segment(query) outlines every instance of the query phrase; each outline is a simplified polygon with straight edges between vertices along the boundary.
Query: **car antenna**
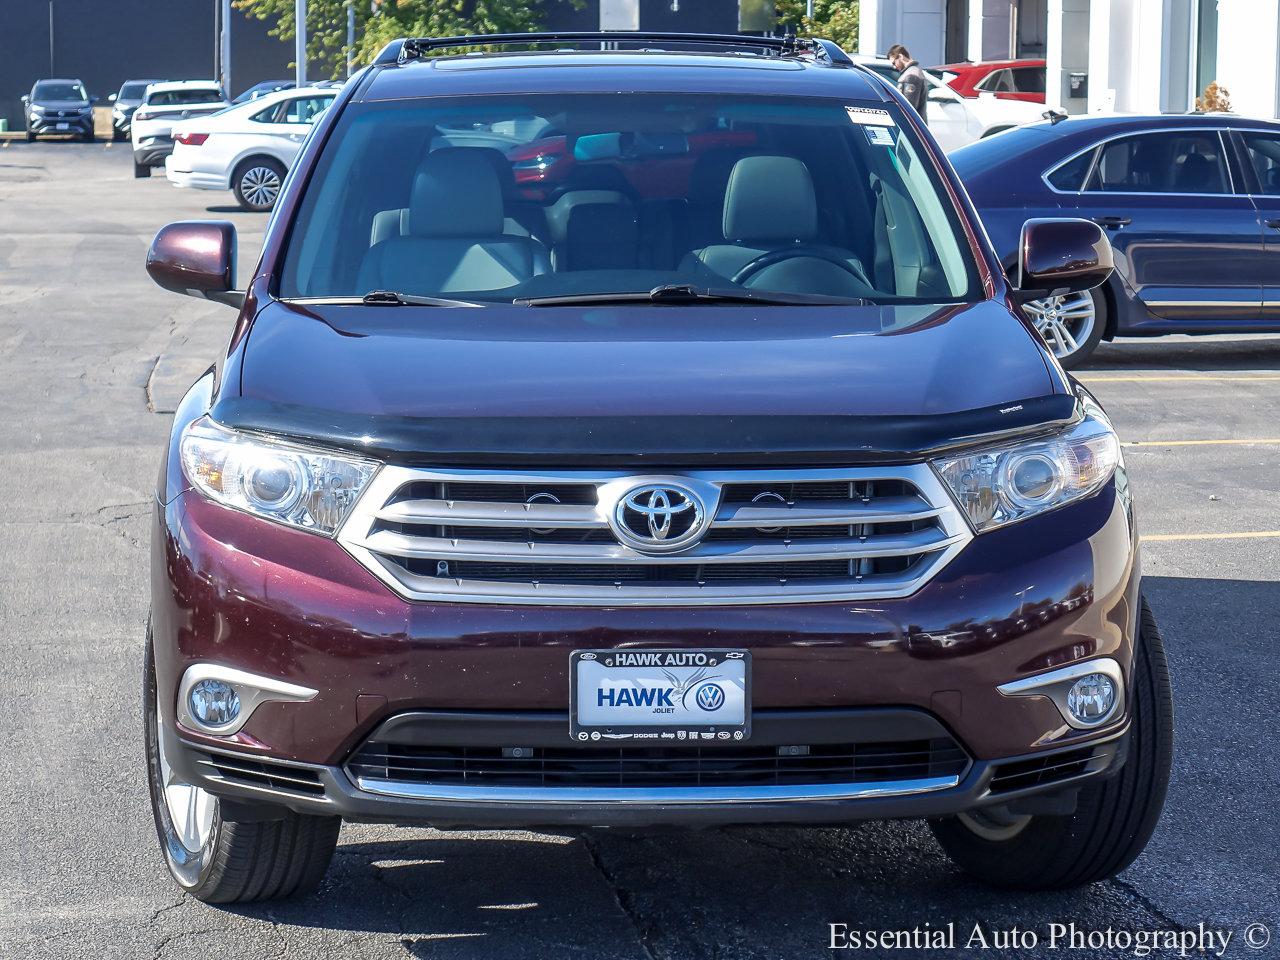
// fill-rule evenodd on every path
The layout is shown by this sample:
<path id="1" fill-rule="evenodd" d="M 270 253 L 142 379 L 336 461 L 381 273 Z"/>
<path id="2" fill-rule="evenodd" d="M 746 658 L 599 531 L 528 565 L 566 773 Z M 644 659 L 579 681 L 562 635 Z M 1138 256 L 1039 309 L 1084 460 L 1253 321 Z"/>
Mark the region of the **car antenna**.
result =
<path id="1" fill-rule="evenodd" d="M 1050 121 L 1051 125 L 1055 125 L 1060 122 L 1068 118 L 1068 114 L 1063 110 L 1055 108 L 1051 108 L 1042 114 L 1043 118 Z"/>

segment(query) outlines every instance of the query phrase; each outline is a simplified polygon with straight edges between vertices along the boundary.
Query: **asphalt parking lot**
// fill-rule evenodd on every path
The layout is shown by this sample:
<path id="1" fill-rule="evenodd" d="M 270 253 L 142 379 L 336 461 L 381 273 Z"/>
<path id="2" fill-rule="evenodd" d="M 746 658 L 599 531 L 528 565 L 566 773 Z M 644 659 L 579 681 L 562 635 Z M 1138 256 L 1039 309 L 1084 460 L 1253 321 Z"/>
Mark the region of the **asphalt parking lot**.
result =
<path id="1" fill-rule="evenodd" d="M 180 895 L 163 868 L 148 808 L 140 736 L 140 673 L 147 594 L 149 501 L 173 403 L 224 343 L 234 311 L 162 292 L 147 279 L 142 262 L 152 234 L 169 219 L 227 217 L 240 229 L 242 266 L 253 263 L 266 218 L 238 212 L 230 195 L 173 190 L 162 177 L 133 181 L 127 145 L 0 141 L 0 702 L 10 734 L 0 758 L 0 957 L 237 957 L 626 958 L 801 958 L 829 956 L 829 923 L 882 931 L 955 925 L 961 945 L 979 923 L 992 949 L 921 952 L 929 956 L 1121 956 L 1120 951 L 1048 949 L 1049 924 L 1074 922 L 1080 930 L 1194 928 L 1200 923 L 1234 932 L 1226 957 L 1280 956 L 1280 722 L 1275 620 L 1280 613 L 1280 338 L 1176 338 L 1105 345 L 1082 377 L 1118 422 L 1140 505 L 1147 593 L 1168 642 L 1177 699 L 1177 764 L 1164 819 L 1146 854 L 1119 879 L 1073 893 L 1029 896 L 993 893 L 952 868 L 922 823 L 907 822 L 807 832 L 790 829 L 614 834 L 453 833 L 393 826 L 348 825 L 320 893 L 305 901 L 217 910 Z M 1013 927 L 1038 934 L 1036 949 L 996 948 L 999 933 Z M 1265 923 L 1274 940 L 1259 951 L 1242 942 L 1249 923 Z"/>

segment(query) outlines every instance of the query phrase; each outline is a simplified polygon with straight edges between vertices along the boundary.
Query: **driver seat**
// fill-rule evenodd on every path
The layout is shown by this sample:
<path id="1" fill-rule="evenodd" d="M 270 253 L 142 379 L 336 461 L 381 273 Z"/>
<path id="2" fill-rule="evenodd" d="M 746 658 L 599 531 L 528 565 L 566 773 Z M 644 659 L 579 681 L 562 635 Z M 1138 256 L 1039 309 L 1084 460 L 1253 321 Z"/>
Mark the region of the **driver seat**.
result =
<path id="1" fill-rule="evenodd" d="M 726 186 L 722 228 L 725 243 L 708 245 L 687 255 L 681 269 L 690 269 L 700 264 L 728 279 L 761 256 L 801 244 L 848 263 L 855 272 L 866 277 L 859 260 L 849 249 L 813 245 L 818 230 L 817 200 L 808 166 L 795 157 L 766 155 L 741 158 L 734 164 Z M 744 286 L 765 288 L 779 292 L 818 293 L 836 296 L 865 296 L 871 286 L 834 263 L 798 251 L 798 255 L 767 266 L 744 281 Z"/>

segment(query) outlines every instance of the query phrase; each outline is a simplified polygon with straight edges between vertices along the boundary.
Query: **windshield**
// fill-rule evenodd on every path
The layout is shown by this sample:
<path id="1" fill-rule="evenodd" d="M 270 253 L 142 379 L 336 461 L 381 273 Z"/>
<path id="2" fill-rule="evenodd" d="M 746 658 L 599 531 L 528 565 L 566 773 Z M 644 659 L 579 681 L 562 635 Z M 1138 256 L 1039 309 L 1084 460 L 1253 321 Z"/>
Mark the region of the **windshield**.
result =
<path id="1" fill-rule="evenodd" d="M 883 104 L 792 98 L 651 95 L 550 97 L 495 97 L 378 102 L 347 107 L 309 185 L 290 235 L 279 293 L 284 298 L 360 298 L 375 291 L 493 303 L 664 291 L 663 301 L 696 302 L 687 290 L 670 297 L 671 285 L 786 302 L 785 296 L 893 303 L 938 303 L 974 298 L 973 259 L 934 171 Z"/>
<path id="2" fill-rule="evenodd" d="M 32 97 L 38 100 L 59 100 L 88 101 L 88 96 L 83 86 L 77 82 L 53 81 L 42 81 L 35 84 Z"/>
<path id="3" fill-rule="evenodd" d="M 147 87 L 152 81 L 134 81 L 124 83 L 118 93 L 117 100 L 140 100 L 143 96 Z"/>
<path id="4" fill-rule="evenodd" d="M 217 103 L 222 101 L 222 96 L 220 90 L 215 88 L 190 88 L 154 91 L 148 95 L 147 102 L 148 106 L 167 106 Z"/>

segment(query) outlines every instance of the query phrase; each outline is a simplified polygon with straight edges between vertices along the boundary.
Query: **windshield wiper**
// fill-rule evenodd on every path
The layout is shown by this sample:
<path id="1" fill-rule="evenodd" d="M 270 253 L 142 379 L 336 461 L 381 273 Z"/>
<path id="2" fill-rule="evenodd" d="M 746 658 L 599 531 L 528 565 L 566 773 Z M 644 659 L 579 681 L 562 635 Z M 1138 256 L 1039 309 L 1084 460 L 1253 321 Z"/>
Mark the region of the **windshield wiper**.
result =
<path id="1" fill-rule="evenodd" d="M 475 307 L 481 305 L 474 302 L 462 300 L 434 297 L 407 295 L 392 291 L 379 289 L 371 291 L 363 296 L 361 302 L 368 305 L 404 306 L 404 305 L 423 306 L 456 307 Z"/>
<path id="2" fill-rule="evenodd" d="M 862 298 L 828 296 L 815 294 L 792 294 L 743 290 L 702 288 L 686 283 L 674 283 L 657 286 L 648 291 L 578 294 L 540 297 L 520 298 L 513 301 L 516 305 L 535 306 L 585 305 L 645 302 L 660 304 L 726 303 L 777 305 L 866 305 L 868 301 Z"/>

